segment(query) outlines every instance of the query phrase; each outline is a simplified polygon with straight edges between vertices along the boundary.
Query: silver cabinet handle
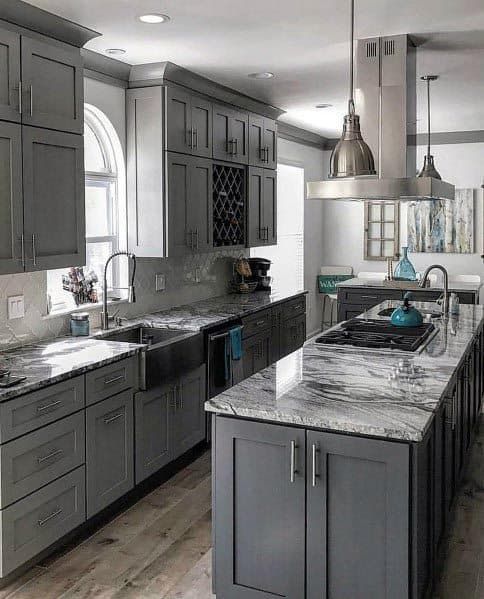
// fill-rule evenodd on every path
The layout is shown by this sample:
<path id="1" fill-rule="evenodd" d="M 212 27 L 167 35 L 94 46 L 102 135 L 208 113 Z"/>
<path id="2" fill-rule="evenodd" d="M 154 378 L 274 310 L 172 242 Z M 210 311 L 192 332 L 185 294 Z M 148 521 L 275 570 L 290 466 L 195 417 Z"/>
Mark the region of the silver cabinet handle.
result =
<path id="1" fill-rule="evenodd" d="M 186 244 L 189 248 L 193 250 L 193 230 L 188 230 L 187 233 L 187 237 Z"/>
<path id="2" fill-rule="evenodd" d="M 31 85 L 29 86 L 30 104 L 29 102 L 30 110 L 30 116 L 33 116 L 33 86 Z"/>
<path id="3" fill-rule="evenodd" d="M 231 140 L 227 140 L 226 149 L 226 153 L 230 155 L 233 154 L 233 139 L 229 139 Z"/>
<path id="4" fill-rule="evenodd" d="M 52 402 L 51 403 L 43 406 L 38 406 L 37 408 L 37 412 L 41 413 L 46 410 L 59 406 L 63 402 L 60 400 Z"/>
<path id="5" fill-rule="evenodd" d="M 193 130 L 193 143 L 192 147 L 195 149 L 199 148 L 198 147 L 198 131 L 195 127 Z"/>
<path id="6" fill-rule="evenodd" d="M 293 483 L 295 482 L 295 474 L 297 473 L 296 466 L 296 452 L 297 448 L 296 441 L 292 440 L 291 439 L 290 446 L 290 482 Z"/>
<path id="7" fill-rule="evenodd" d="M 18 88 L 18 104 L 19 106 L 18 111 L 21 116 L 23 112 L 23 107 L 22 88 L 22 81 L 19 81 Z"/>
<path id="8" fill-rule="evenodd" d="M 37 265 L 36 246 L 36 236 L 34 232 L 32 235 L 32 258 L 34 267 L 38 266 Z"/>
<path id="9" fill-rule="evenodd" d="M 199 230 L 197 226 L 194 232 L 196 241 L 195 248 L 197 251 L 199 248 Z"/>
<path id="10" fill-rule="evenodd" d="M 264 320 L 260 320 L 255 323 L 255 326 L 261 326 L 265 324 L 267 322 Z"/>
<path id="11" fill-rule="evenodd" d="M 21 260 L 22 266 L 25 270 L 26 261 L 25 260 L 25 242 L 24 233 L 22 233 L 20 238 L 21 246 Z"/>
<path id="12" fill-rule="evenodd" d="M 104 424 L 109 424 L 115 421 L 124 416 L 124 412 L 119 412 L 119 413 L 109 418 L 104 419 Z"/>
<path id="13" fill-rule="evenodd" d="M 312 444 L 312 487 L 316 487 L 317 483 L 316 479 L 320 477 L 317 473 L 317 454 L 319 453 L 319 449 L 317 445 L 318 444 Z"/>
<path id="14" fill-rule="evenodd" d="M 111 379 L 105 379 L 104 381 L 104 385 L 106 386 L 125 379 L 124 373 L 123 375 L 118 376 Z"/>
<path id="15" fill-rule="evenodd" d="M 366 299 L 377 300 L 379 299 L 378 296 L 364 295 L 360 295 L 361 299 Z"/>
<path id="16" fill-rule="evenodd" d="M 62 454 L 63 454 L 63 450 L 61 449 L 56 449 L 58 450 L 53 450 L 50 454 L 46 454 L 48 455 L 42 457 L 38 457 L 37 460 L 38 464 L 42 464 L 42 463 Z"/>
<path id="17" fill-rule="evenodd" d="M 238 154 L 238 139 L 236 138 L 234 138 L 233 142 L 234 150 L 233 154 L 236 155 Z"/>
<path id="18" fill-rule="evenodd" d="M 270 151 L 268 145 L 265 149 L 266 155 L 266 163 L 269 163 L 269 153 Z"/>
<path id="19" fill-rule="evenodd" d="M 265 149 L 264 147 L 260 147 L 259 150 L 259 157 L 261 162 L 265 163 L 266 160 L 265 155 L 266 157 Z"/>
<path id="20" fill-rule="evenodd" d="M 38 525 L 41 526 L 45 525 L 47 522 L 54 518 L 62 513 L 62 508 L 60 508 L 56 510 L 44 519 L 38 520 Z"/>

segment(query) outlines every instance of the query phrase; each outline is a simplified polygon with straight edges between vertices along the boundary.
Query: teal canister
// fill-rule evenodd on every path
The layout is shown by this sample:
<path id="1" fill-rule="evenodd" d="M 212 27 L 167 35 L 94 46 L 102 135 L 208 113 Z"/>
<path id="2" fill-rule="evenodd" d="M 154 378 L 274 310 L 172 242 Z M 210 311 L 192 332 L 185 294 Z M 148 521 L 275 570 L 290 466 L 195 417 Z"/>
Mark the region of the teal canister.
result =
<path id="1" fill-rule="evenodd" d="M 72 314 L 70 320 L 70 327 L 72 337 L 85 336 L 89 336 L 90 331 L 89 314 L 84 312 Z"/>
<path id="2" fill-rule="evenodd" d="M 391 324 L 400 327 L 417 327 L 423 325 L 423 317 L 420 311 L 410 304 L 410 302 L 413 298 L 411 293 L 407 292 L 404 297 L 403 305 L 397 308 L 391 315 Z"/>

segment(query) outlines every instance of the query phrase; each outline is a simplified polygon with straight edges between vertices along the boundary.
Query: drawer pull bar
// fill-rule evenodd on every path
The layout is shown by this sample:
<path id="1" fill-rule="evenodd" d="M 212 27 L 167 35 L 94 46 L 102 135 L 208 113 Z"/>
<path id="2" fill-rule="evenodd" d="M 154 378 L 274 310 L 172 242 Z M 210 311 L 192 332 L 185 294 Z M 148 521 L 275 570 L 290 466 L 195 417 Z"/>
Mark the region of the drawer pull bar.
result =
<path id="1" fill-rule="evenodd" d="M 38 520 L 38 525 L 41 526 L 45 525 L 47 522 L 54 518 L 62 513 L 62 508 L 59 508 L 44 519 Z"/>
<path id="2" fill-rule="evenodd" d="M 255 326 L 261 326 L 265 324 L 266 324 L 266 320 L 260 320 L 255 323 Z"/>
<path id="3" fill-rule="evenodd" d="M 44 406 L 41 406 L 37 407 L 37 411 L 41 413 L 42 412 L 49 409 L 54 408 L 63 403 L 62 402 L 61 400 L 58 400 Z"/>
<path id="4" fill-rule="evenodd" d="M 296 461 L 296 452 L 297 446 L 295 441 L 291 439 L 290 446 L 290 482 L 293 483 L 295 482 L 295 475 L 297 472 L 295 463 Z"/>
<path id="5" fill-rule="evenodd" d="M 360 295 L 361 299 L 365 299 L 378 300 L 379 298 L 377 296 L 365 295 Z"/>
<path id="6" fill-rule="evenodd" d="M 317 472 L 317 455 L 319 452 L 319 450 L 316 444 L 312 444 L 312 486 L 315 487 L 317 486 L 317 480 L 315 479 L 319 478 L 319 474 Z"/>
<path id="7" fill-rule="evenodd" d="M 116 415 L 109 418 L 104 419 L 104 424 L 109 424 L 116 420 L 120 418 L 124 415 L 124 412 L 121 412 L 117 414 Z"/>
<path id="8" fill-rule="evenodd" d="M 106 379 L 105 378 L 104 385 L 110 385 L 114 383 L 125 379 L 124 373 L 123 375 L 118 376 L 111 379 Z"/>
<path id="9" fill-rule="evenodd" d="M 42 463 L 62 454 L 63 454 L 63 450 L 62 449 L 58 449 L 53 451 L 49 454 L 45 456 L 37 458 L 37 460 L 38 464 L 42 464 Z"/>

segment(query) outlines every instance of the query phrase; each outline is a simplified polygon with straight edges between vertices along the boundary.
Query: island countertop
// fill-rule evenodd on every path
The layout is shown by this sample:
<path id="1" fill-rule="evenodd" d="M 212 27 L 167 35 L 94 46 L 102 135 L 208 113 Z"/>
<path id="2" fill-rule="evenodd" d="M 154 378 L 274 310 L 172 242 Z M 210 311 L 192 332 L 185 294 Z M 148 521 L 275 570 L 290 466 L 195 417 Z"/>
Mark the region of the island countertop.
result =
<path id="1" fill-rule="evenodd" d="M 403 289 L 401 282 L 395 282 L 378 280 L 355 277 L 339 283 L 338 282 L 337 287 L 348 288 L 360 288 L 391 289 Z M 477 294 L 482 286 L 482 283 L 475 283 L 455 281 L 449 281 L 449 291 L 453 292 L 470 293 Z M 429 291 L 443 291 L 443 286 L 438 284 L 433 284 L 428 287 L 421 288 L 408 287 L 412 291 L 420 292 Z"/>
<path id="2" fill-rule="evenodd" d="M 408 353 L 399 351 L 362 349 L 346 346 L 327 346 L 316 344 L 314 338 L 306 343 L 305 347 L 205 403 L 206 411 L 229 416 L 302 426 L 338 432 L 380 437 L 395 440 L 417 442 L 422 440 L 436 411 L 448 392 L 454 376 L 475 336 L 483 329 L 484 305 L 461 305 L 459 317 L 446 322 L 437 321 L 438 334 L 427 344 L 421 353 Z M 402 359 L 408 359 L 422 370 L 419 378 L 411 383 L 398 380 L 390 380 L 389 375 Z M 387 301 L 365 313 L 370 318 L 379 318 L 378 314 L 382 309 L 396 306 L 399 302 Z M 416 302 L 416 307 L 431 310 L 437 308 L 434 303 Z"/>

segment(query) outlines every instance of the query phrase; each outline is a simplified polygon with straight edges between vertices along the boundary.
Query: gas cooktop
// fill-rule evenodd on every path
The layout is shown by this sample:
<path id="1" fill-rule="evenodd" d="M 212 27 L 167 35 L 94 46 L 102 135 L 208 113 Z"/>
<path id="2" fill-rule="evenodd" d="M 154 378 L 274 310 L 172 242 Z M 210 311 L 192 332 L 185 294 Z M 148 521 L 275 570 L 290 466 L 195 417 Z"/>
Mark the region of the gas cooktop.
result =
<path id="1" fill-rule="evenodd" d="M 386 321 L 355 318 L 341 324 L 338 328 L 330 330 L 316 339 L 316 343 L 331 345 L 352 346 L 365 348 L 392 349 L 409 352 L 413 352 L 420 348 L 429 338 L 435 329 L 433 323 L 425 323 L 417 327 L 397 327 Z"/>

